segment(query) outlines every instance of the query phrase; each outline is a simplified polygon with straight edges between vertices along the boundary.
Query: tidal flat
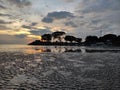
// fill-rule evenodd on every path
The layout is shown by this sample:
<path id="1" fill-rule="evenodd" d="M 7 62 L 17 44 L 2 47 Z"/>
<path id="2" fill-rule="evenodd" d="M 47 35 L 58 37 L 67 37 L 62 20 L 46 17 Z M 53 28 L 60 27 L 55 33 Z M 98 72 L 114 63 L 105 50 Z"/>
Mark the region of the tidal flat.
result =
<path id="1" fill-rule="evenodd" d="M 23 47 L 12 48 L 10 47 L 5 49 L 1 48 L 0 49 L 0 90 L 120 90 L 120 53 L 118 48 L 99 48 L 79 47 L 50 47 L 25 47 L 21 46 Z M 91 51 L 93 52 L 88 52 Z"/>

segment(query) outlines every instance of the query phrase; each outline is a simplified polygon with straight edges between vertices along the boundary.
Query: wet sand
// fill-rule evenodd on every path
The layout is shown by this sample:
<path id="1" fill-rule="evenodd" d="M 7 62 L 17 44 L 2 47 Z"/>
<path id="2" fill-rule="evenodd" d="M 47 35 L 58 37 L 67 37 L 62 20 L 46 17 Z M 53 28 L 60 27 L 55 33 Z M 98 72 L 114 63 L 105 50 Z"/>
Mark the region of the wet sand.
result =
<path id="1" fill-rule="evenodd" d="M 60 53 L 52 52 L 45 52 L 30 54 L 23 53 L 21 52 L 0 52 L 0 90 L 120 90 L 120 53 L 118 52 L 97 52 L 93 53 L 85 52 L 86 53 L 78 52 L 64 52 Z"/>

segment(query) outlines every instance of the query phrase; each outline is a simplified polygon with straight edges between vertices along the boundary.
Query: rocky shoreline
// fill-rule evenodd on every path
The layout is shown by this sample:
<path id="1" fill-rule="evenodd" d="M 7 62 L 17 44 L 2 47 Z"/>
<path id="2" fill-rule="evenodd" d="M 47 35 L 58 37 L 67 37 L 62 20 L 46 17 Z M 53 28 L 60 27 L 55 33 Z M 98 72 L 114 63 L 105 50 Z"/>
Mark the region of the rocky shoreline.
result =
<path id="1" fill-rule="evenodd" d="M 76 53 L 68 52 L 56 54 L 56 53 L 47 52 L 31 54 L 27 54 L 16 52 L 0 52 L 0 89 L 3 90 L 119 90 L 120 88 L 120 82 L 119 78 L 120 74 L 120 58 L 119 53 L 109 52 L 99 53 L 101 52 L 95 53 Z"/>

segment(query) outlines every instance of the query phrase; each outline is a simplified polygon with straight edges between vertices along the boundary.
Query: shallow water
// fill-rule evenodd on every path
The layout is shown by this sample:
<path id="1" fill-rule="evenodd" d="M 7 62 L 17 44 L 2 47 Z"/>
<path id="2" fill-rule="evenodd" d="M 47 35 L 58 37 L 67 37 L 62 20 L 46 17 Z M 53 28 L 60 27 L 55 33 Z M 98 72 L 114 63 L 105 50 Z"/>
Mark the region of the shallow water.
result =
<path id="1" fill-rule="evenodd" d="M 66 46 L 37 46 L 17 45 L 0 45 L 0 90 L 120 90 L 120 49 L 115 47 L 90 47 Z"/>

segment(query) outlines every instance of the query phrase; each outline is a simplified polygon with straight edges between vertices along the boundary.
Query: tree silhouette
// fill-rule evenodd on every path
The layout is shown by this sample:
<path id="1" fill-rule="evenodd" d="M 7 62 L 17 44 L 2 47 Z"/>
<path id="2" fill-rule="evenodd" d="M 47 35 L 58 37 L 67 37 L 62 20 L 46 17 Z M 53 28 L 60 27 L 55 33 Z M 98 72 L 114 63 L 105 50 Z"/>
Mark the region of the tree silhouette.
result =
<path id="1" fill-rule="evenodd" d="M 56 37 L 61 43 L 62 41 L 62 36 L 66 34 L 66 33 L 61 31 L 57 31 L 52 33 L 52 37 L 55 39 Z"/>
<path id="2" fill-rule="evenodd" d="M 113 45 L 118 46 L 120 46 L 120 34 L 115 41 L 114 40 Z"/>
<path id="3" fill-rule="evenodd" d="M 83 38 L 76 38 L 75 41 L 79 43 L 81 43 L 82 39 Z"/>
<path id="4" fill-rule="evenodd" d="M 65 40 L 68 41 L 72 42 L 71 43 L 77 39 L 73 36 L 67 35 L 66 37 L 65 35 Z"/>
<path id="5" fill-rule="evenodd" d="M 52 35 L 50 34 L 45 34 L 41 36 L 43 41 L 44 39 L 46 42 L 50 42 L 52 38 Z"/>
<path id="6" fill-rule="evenodd" d="M 100 41 L 105 42 L 109 42 L 113 43 L 117 40 L 117 36 L 114 34 L 107 34 L 102 37 L 100 37 Z"/>
<path id="7" fill-rule="evenodd" d="M 85 43 L 88 44 L 94 44 L 98 42 L 99 40 L 97 36 L 87 36 L 85 40 Z"/>
<path id="8" fill-rule="evenodd" d="M 53 34 L 45 34 L 41 36 L 42 38 L 42 40 L 36 40 L 31 43 L 28 44 L 30 45 L 80 45 L 82 40 L 82 38 L 77 38 L 71 35 L 67 35 L 65 36 L 66 33 L 61 31 L 57 31 L 55 32 L 51 33 Z M 102 42 L 102 45 L 106 44 L 107 45 L 120 46 L 120 35 L 118 36 L 114 34 L 107 34 L 103 36 L 98 38 L 97 36 L 88 36 L 85 38 L 85 42 L 82 43 L 85 45 L 89 45 L 93 44 L 100 45 Z M 55 40 L 56 38 L 61 42 L 59 43 L 54 43 L 56 42 L 52 43 L 51 44 L 52 36 Z M 62 41 L 63 37 L 65 41 L 68 41 L 72 43 L 70 43 L 66 43 L 62 42 Z M 73 43 L 71 42 L 75 41 L 77 43 Z M 101 43 L 98 43 L 99 42 Z"/>

